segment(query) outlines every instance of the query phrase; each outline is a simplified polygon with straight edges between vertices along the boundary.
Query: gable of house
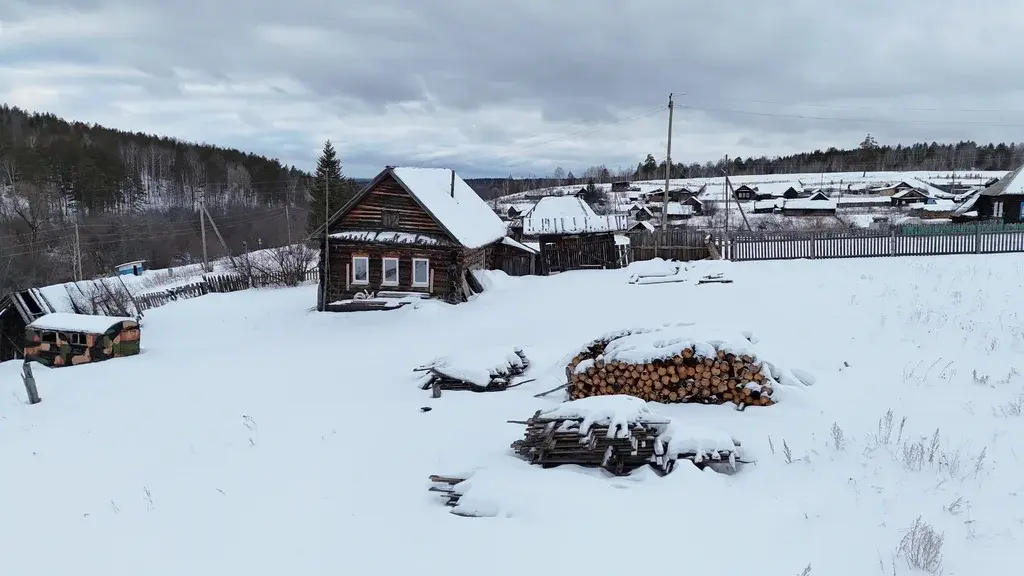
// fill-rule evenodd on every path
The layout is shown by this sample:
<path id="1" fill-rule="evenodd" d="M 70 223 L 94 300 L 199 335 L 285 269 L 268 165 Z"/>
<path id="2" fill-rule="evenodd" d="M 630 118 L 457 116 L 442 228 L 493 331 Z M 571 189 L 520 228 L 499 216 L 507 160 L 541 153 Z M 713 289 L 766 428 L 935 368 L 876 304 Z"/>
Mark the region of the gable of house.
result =
<path id="1" fill-rule="evenodd" d="M 378 231 L 419 234 L 431 237 L 443 237 L 466 248 L 478 248 L 494 242 L 505 236 L 506 228 L 503 222 L 471 188 L 449 169 L 397 167 L 385 169 L 366 187 L 330 219 L 328 228 L 331 234 L 343 231 Z"/>

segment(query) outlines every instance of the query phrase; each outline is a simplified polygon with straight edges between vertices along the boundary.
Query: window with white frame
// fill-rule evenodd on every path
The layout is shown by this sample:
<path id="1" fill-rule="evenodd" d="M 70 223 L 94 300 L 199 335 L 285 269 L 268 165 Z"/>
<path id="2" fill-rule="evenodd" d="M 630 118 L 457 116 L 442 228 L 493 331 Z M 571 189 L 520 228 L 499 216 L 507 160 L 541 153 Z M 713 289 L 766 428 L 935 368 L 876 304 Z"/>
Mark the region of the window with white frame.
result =
<path id="1" fill-rule="evenodd" d="M 365 256 L 354 256 L 352 259 L 352 284 L 369 284 L 369 258 Z"/>
<path id="2" fill-rule="evenodd" d="M 1002 218 L 1004 214 L 1003 213 L 1004 210 L 1002 201 L 996 201 L 993 205 L 993 218 Z"/>
<path id="3" fill-rule="evenodd" d="M 412 285 L 415 287 L 429 287 L 429 260 L 424 258 L 414 258 L 412 261 L 412 276 L 413 280 Z"/>
<path id="4" fill-rule="evenodd" d="M 399 283 L 399 258 L 382 258 L 382 265 L 383 272 L 382 277 L 382 285 L 387 286 L 397 286 Z"/>

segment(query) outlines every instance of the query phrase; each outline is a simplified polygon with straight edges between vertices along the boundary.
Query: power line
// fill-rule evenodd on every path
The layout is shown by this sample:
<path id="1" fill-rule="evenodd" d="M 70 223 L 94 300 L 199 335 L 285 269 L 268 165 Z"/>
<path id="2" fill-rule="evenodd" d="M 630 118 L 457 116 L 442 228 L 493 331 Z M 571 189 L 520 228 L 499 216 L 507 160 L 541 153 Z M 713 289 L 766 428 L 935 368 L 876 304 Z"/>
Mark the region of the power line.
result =
<path id="1" fill-rule="evenodd" d="M 940 112 L 971 113 L 1024 113 L 1024 109 L 998 108 L 983 109 L 932 107 L 898 107 L 886 105 L 880 107 L 856 104 L 837 104 L 804 102 L 738 99 L 727 96 L 716 98 L 717 101 L 741 104 L 771 105 L 778 106 L 795 106 L 830 109 L 855 109 L 881 112 L 885 111 L 894 112 Z"/>
<path id="2" fill-rule="evenodd" d="M 127 238 L 120 233 L 99 234 L 100 238 L 91 237 L 89 241 L 80 243 L 81 246 L 99 246 L 123 239 L 134 241 L 140 241 L 173 238 L 184 234 L 195 233 L 195 228 L 185 228 L 166 230 L 157 235 L 139 236 L 131 236 Z M 19 243 L 16 248 L 23 249 L 30 248 L 22 252 L 0 253 L 0 258 L 7 258 L 30 255 L 61 240 L 71 240 L 67 236 L 57 235 L 44 240 L 26 243 Z M 231 222 L 218 226 L 222 229 L 233 229 L 272 219 L 284 214 L 283 207 L 280 212 L 262 215 L 258 217 Z"/>
<path id="3" fill-rule="evenodd" d="M 866 118 L 815 116 L 783 113 L 700 107 L 686 104 L 683 108 L 708 113 L 732 114 L 776 118 L 823 121 L 850 122 L 876 124 L 914 124 L 937 125 L 974 125 L 1008 127 L 1024 127 L 1024 124 L 1017 124 L 998 121 L 946 120 L 928 119 L 918 119 Z"/>

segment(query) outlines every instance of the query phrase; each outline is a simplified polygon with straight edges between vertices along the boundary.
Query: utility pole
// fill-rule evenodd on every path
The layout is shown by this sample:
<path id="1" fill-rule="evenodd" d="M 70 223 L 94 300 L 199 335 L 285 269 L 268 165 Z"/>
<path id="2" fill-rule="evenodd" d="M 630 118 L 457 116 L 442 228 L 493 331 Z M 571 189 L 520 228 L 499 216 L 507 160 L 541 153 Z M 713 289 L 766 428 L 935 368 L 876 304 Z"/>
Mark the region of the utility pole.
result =
<path id="1" fill-rule="evenodd" d="M 329 201 L 330 191 L 330 169 L 325 170 L 325 216 L 324 233 L 323 256 L 324 265 L 323 278 L 321 278 L 323 289 L 323 310 L 327 310 L 329 292 L 330 272 L 329 233 L 330 205 Z"/>
<path id="2" fill-rule="evenodd" d="M 290 213 L 288 203 L 285 207 L 286 223 L 287 241 L 289 246 L 293 245 L 292 244 L 292 239 L 290 223 Z"/>
<path id="3" fill-rule="evenodd" d="M 204 272 L 210 272 L 208 257 L 205 211 L 206 213 L 205 202 L 205 190 L 200 193 L 199 202 L 199 215 L 201 227 L 201 240 L 202 244 L 203 266 Z"/>
<path id="4" fill-rule="evenodd" d="M 726 174 L 723 184 L 723 188 L 725 196 L 725 219 L 724 223 L 725 231 L 725 235 L 728 236 L 729 228 L 730 198 L 730 183 L 728 179 L 728 175 Z M 728 168 L 729 162 L 727 154 L 725 157 L 725 167 Z"/>
<path id="5" fill-rule="evenodd" d="M 671 169 L 671 151 L 672 135 L 673 113 L 674 108 L 673 93 L 669 93 L 668 111 L 669 109 L 667 140 L 665 178 L 665 187 L 663 192 L 662 213 L 662 231 L 664 237 L 667 230 L 669 189 Z"/>
<path id="6" fill-rule="evenodd" d="M 75 236 L 74 255 L 74 277 L 76 281 L 81 281 L 83 276 L 82 260 L 80 240 L 79 230 L 79 226 L 76 220 L 74 227 Z"/>

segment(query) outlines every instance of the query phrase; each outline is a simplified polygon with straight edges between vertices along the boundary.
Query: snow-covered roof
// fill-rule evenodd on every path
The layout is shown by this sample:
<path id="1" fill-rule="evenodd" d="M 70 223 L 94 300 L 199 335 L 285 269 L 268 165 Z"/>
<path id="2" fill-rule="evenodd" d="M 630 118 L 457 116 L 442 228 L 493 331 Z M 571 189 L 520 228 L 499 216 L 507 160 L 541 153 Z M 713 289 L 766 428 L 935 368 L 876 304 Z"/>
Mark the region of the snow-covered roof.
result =
<path id="1" fill-rule="evenodd" d="M 893 198 L 900 199 L 911 196 L 929 197 L 927 193 L 921 190 L 915 188 L 911 188 L 900 191 L 894 194 Z"/>
<path id="2" fill-rule="evenodd" d="M 59 312 L 55 312 L 42 316 L 29 324 L 28 328 L 57 331 L 78 332 L 97 334 L 102 334 L 115 325 L 124 321 L 135 322 L 134 318 L 90 315 Z"/>
<path id="3" fill-rule="evenodd" d="M 398 167 L 391 170 L 407 189 L 461 245 L 467 248 L 477 248 L 493 243 L 506 235 L 506 228 L 501 220 L 475 191 L 451 170 L 438 168 Z M 451 185 L 454 174 L 454 191 Z"/>
<path id="4" fill-rule="evenodd" d="M 650 221 L 641 221 L 634 224 L 633 228 L 639 226 L 650 232 L 656 231 L 654 225 Z"/>
<path id="5" fill-rule="evenodd" d="M 887 196 L 854 195 L 852 196 L 841 196 L 836 199 L 839 206 L 887 206 L 891 205 L 891 198 Z"/>
<path id="6" fill-rule="evenodd" d="M 766 210 L 778 208 L 782 206 L 783 201 L 780 199 L 774 199 L 770 200 L 763 200 L 754 202 L 754 210 Z"/>
<path id="7" fill-rule="evenodd" d="M 957 216 L 966 216 L 973 211 L 981 192 L 976 192 L 958 207 L 954 210 L 953 214 Z"/>
<path id="8" fill-rule="evenodd" d="M 812 201 L 824 201 L 829 200 L 829 197 L 823 192 L 820 189 L 815 191 L 806 199 Z"/>
<path id="9" fill-rule="evenodd" d="M 1024 177 L 1021 176 L 1024 171 L 1024 165 L 1022 165 L 1000 180 L 982 191 L 981 194 L 987 196 L 1024 195 Z"/>
<path id="10" fill-rule="evenodd" d="M 681 202 L 669 202 L 667 205 L 666 212 L 668 216 L 685 216 L 694 214 L 694 207 L 688 204 L 684 204 Z"/>
<path id="11" fill-rule="evenodd" d="M 576 218 L 596 218 L 597 214 L 583 199 L 572 196 L 563 196 L 561 197 L 548 197 L 541 200 L 524 216 L 528 218 L 553 219 Z"/>
<path id="12" fill-rule="evenodd" d="M 612 231 L 624 229 L 628 224 L 628 218 L 624 215 L 599 215 L 583 200 L 574 196 L 548 197 L 538 202 L 536 206 L 523 217 L 523 233 L 527 235 L 554 234 L 569 234 Z"/>
<path id="13" fill-rule="evenodd" d="M 783 204 L 783 210 L 835 210 L 837 206 L 837 200 L 821 200 L 799 199 L 792 199 L 790 200 L 785 200 Z"/>
<path id="14" fill-rule="evenodd" d="M 925 204 L 921 206 L 921 210 L 929 212 L 954 212 L 957 208 L 956 204 L 951 201 L 941 201 L 933 204 Z"/>
<path id="15" fill-rule="evenodd" d="M 772 182 L 760 183 L 756 185 L 756 189 L 759 194 L 763 194 L 770 195 L 774 197 L 782 197 L 788 190 L 792 189 L 798 193 L 802 191 L 803 187 L 801 183 L 797 181 L 783 181 L 781 182 Z"/>
<path id="16" fill-rule="evenodd" d="M 502 243 L 509 246 L 528 252 L 535 254 L 540 252 L 531 247 L 517 241 L 510 237 L 507 236 L 502 239 Z"/>

